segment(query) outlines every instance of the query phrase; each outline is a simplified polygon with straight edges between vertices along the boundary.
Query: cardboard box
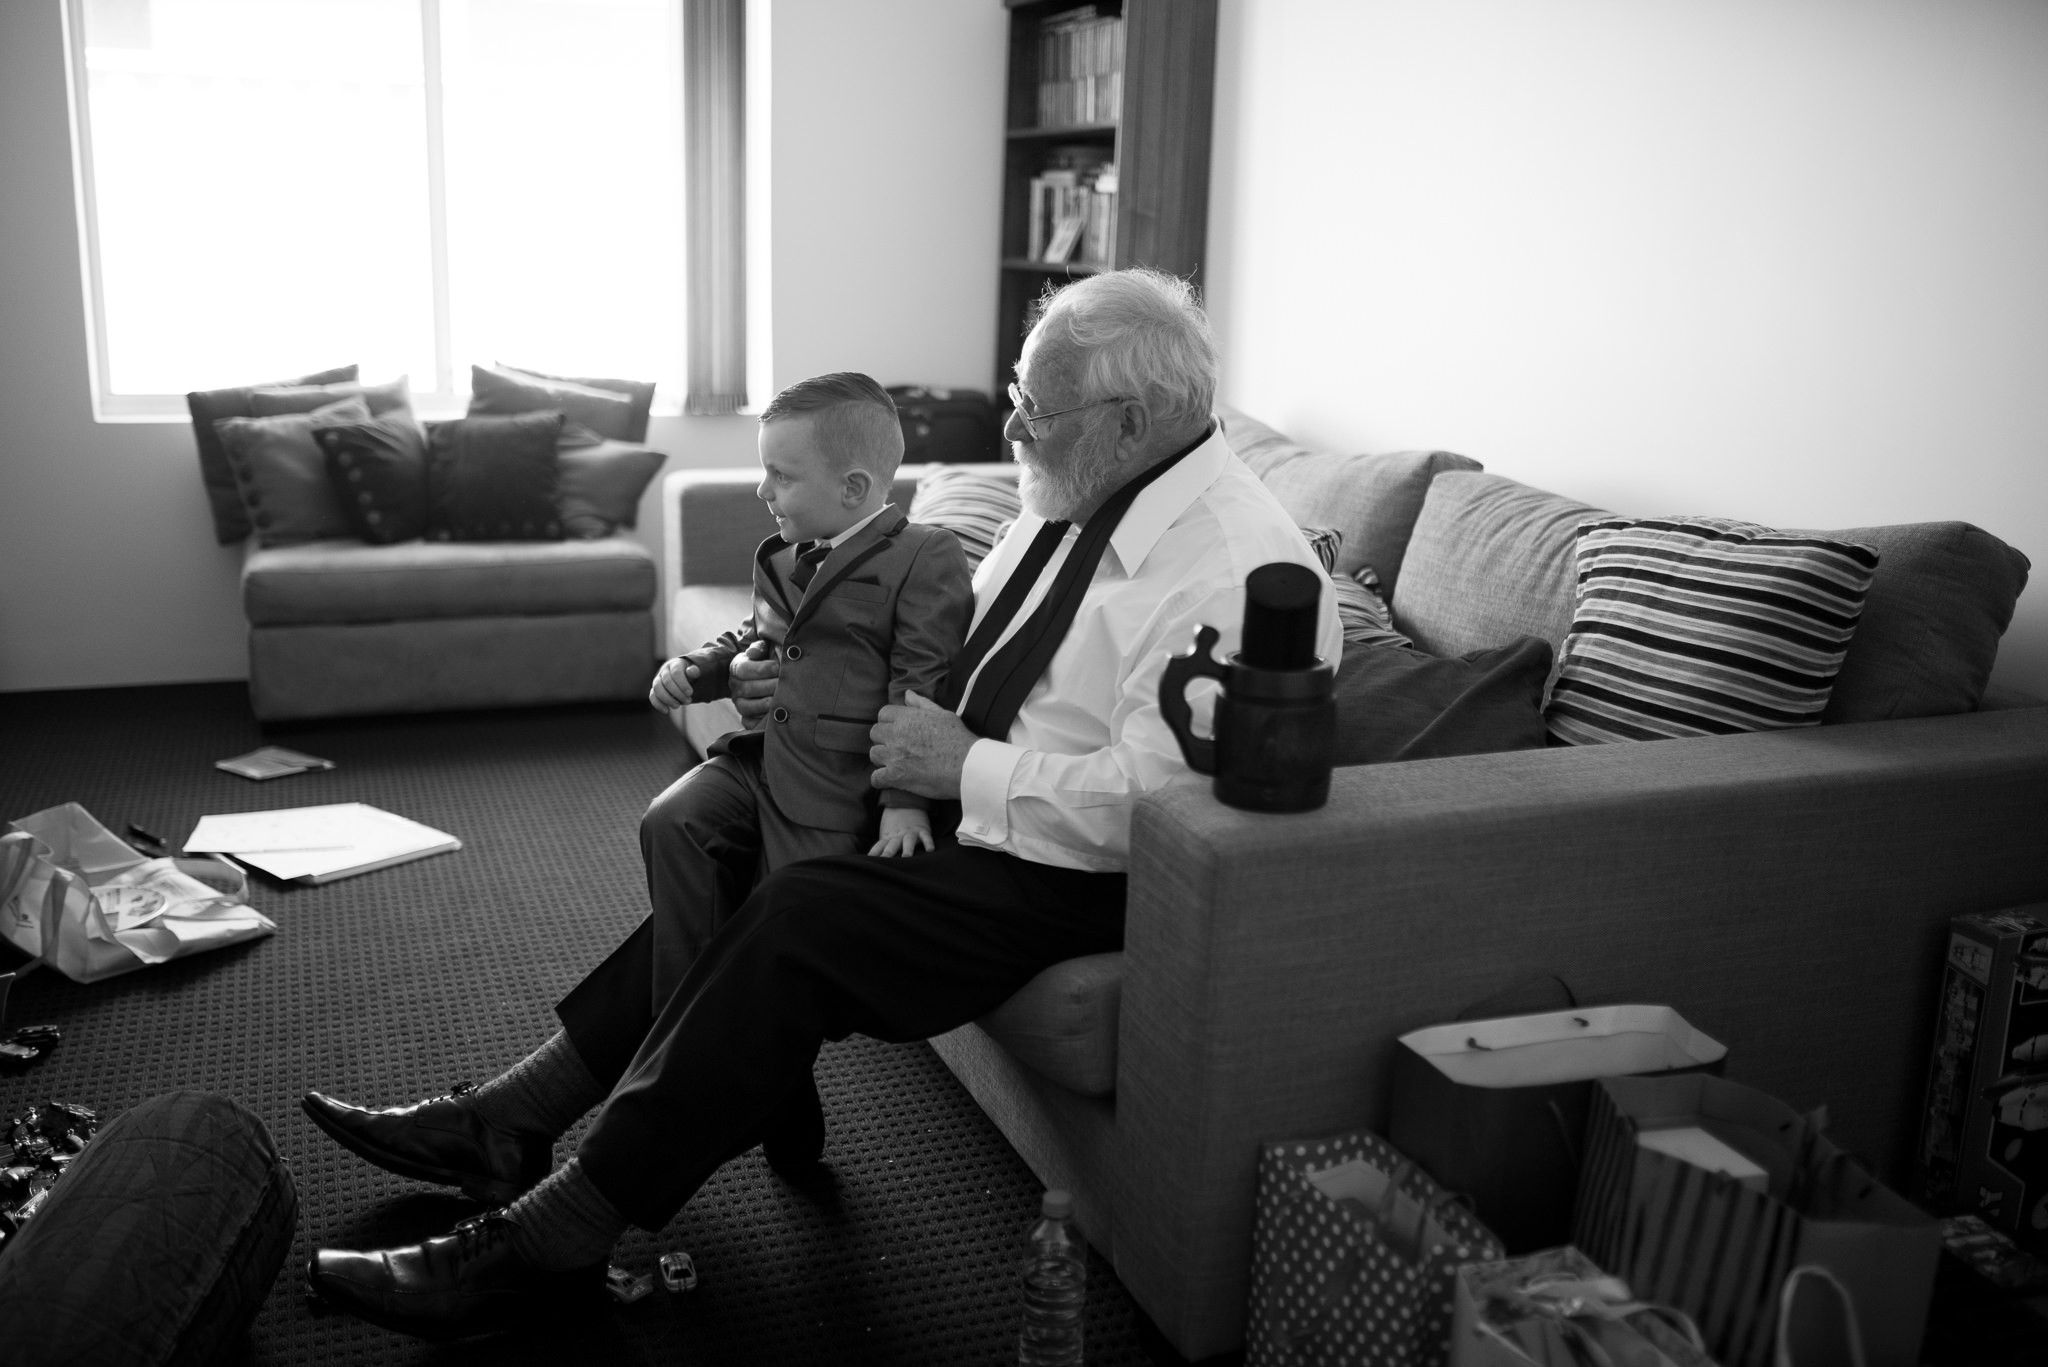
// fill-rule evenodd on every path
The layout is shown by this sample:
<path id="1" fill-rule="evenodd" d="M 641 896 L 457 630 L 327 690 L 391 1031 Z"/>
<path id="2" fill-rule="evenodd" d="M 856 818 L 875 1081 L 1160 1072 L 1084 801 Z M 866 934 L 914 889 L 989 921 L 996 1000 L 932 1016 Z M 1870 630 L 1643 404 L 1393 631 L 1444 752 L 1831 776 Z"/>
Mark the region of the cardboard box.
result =
<path id="1" fill-rule="evenodd" d="M 1951 924 L 1934 1036 L 1922 1135 L 1916 1158 L 1916 1190 L 1923 1201 L 1943 1213 L 1976 1215 L 2036 1250 L 2048 1250 L 2048 904 L 2035 904 L 2007 911 L 1959 916 Z"/>

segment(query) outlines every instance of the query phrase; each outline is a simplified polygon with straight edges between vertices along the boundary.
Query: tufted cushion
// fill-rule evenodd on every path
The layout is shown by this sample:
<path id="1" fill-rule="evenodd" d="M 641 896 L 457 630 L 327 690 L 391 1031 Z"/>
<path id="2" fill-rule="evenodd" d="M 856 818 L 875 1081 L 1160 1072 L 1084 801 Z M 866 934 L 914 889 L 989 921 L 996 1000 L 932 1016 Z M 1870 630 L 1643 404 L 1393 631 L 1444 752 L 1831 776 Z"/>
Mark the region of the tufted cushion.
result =
<path id="1" fill-rule="evenodd" d="M 269 547 L 350 534 L 353 528 L 345 508 L 328 475 L 326 459 L 314 436 L 315 427 L 331 421 L 368 421 L 371 415 L 362 398 L 355 395 L 313 410 L 261 417 L 236 417 L 219 420 L 216 429 L 258 544 Z"/>
<path id="2" fill-rule="evenodd" d="M 325 421 L 314 426 L 313 435 L 325 457 L 329 482 L 355 534 L 367 543 L 385 544 L 418 538 L 427 530 L 428 502 L 425 436 L 408 408 L 357 421 Z"/>
<path id="3" fill-rule="evenodd" d="M 242 575 L 243 607 L 252 627 L 499 616 L 540 616 L 647 609 L 655 594 L 655 562 L 644 547 L 623 537 L 550 542 L 410 542 L 374 547 L 352 540 L 331 540 L 257 551 L 246 560 Z"/>
<path id="4" fill-rule="evenodd" d="M 1862 617 L 1821 719 L 1824 724 L 1960 713 L 1976 707 L 1984 693 L 2001 638 L 2028 577 L 2028 557 L 1969 523 L 1951 521 L 1837 530 L 1823 535 L 1870 546 L 1882 557 L 1864 602 Z"/>
<path id="5" fill-rule="evenodd" d="M 1479 469 L 1479 462 L 1450 452 L 1426 451 L 1350 455 L 1312 450 L 1238 411 L 1219 404 L 1226 440 L 1234 452 L 1258 475 L 1298 524 L 1332 528 L 1343 534 L 1342 553 L 1335 572 L 1349 576 L 1367 564 L 1374 566 L 1389 594 L 1396 591 L 1412 529 L 1432 481 L 1440 472 Z"/>
<path id="6" fill-rule="evenodd" d="M 1535 636 L 1556 646 L 1570 630 L 1576 592 L 1575 531 L 1583 521 L 1608 515 L 1597 509 L 1488 473 L 1450 471 L 1433 482 L 1415 524 L 1404 575 L 1390 598 L 1395 624 L 1429 655 L 1453 656 L 1504 645 L 1522 636 Z"/>
<path id="7" fill-rule="evenodd" d="M 565 424 L 561 411 L 550 410 L 498 416 L 490 415 L 429 424 L 427 438 L 428 536 L 457 541 L 562 540 L 565 531 L 557 501 L 560 472 L 558 445 Z"/>
<path id="8" fill-rule="evenodd" d="M 1084 1096 L 1108 1096 L 1116 1090 L 1117 1028 L 1124 963 L 1121 951 L 1061 961 L 1044 970 L 978 1024 L 1020 1062 L 1051 1081 Z"/>
<path id="9" fill-rule="evenodd" d="M 144 1101 L 106 1125 L 53 1187 L 44 1207 L 0 1253 L 0 1354 L 16 1367 L 56 1364 L 133 1364 L 207 1363 L 240 1356 L 240 1340 L 266 1298 L 292 1242 L 297 1216 L 296 1186 L 262 1120 L 228 1097 L 183 1091 Z"/>
<path id="10" fill-rule="evenodd" d="M 254 416 L 250 399 L 255 389 L 354 381 L 359 368 L 350 365 L 259 386 L 248 386 L 188 393 L 187 399 L 203 481 L 207 492 L 218 543 L 226 545 L 242 540 L 252 531 L 225 452 L 214 424 L 222 418 Z"/>

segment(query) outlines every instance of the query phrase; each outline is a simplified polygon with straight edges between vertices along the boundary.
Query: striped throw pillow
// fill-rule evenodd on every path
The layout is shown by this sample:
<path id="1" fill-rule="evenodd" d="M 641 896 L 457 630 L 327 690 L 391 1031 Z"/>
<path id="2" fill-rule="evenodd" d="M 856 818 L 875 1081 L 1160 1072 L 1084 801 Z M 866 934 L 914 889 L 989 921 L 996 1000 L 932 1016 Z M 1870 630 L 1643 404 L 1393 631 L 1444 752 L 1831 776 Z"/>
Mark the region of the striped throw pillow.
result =
<path id="1" fill-rule="evenodd" d="M 1015 466 L 942 465 L 923 472 L 906 515 L 911 521 L 942 527 L 953 532 L 965 553 L 971 570 L 977 568 L 1008 525 L 1022 513 Z"/>
<path id="2" fill-rule="evenodd" d="M 1879 555 L 1865 546 L 1720 519 L 1589 520 L 1576 530 L 1577 606 L 1545 717 L 1551 735 L 1568 744 L 1586 744 L 1780 729 L 1817 725 L 1859 619 Z"/>

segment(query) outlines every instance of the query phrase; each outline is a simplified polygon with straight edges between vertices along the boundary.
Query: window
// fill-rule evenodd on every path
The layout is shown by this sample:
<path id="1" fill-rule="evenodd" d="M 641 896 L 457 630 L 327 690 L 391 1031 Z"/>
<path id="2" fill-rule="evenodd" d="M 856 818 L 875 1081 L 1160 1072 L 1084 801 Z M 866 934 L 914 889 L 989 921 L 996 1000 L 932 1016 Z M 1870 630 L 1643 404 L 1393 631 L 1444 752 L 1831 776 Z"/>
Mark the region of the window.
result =
<path id="1" fill-rule="evenodd" d="M 554 372 L 653 379 L 680 395 L 685 331 L 681 0 L 70 0 L 73 80 L 95 385 L 102 418 L 182 414 L 185 391 L 269 380 L 356 361 L 371 382 L 406 373 L 423 408 L 460 406 L 471 363 L 498 361 Z"/>

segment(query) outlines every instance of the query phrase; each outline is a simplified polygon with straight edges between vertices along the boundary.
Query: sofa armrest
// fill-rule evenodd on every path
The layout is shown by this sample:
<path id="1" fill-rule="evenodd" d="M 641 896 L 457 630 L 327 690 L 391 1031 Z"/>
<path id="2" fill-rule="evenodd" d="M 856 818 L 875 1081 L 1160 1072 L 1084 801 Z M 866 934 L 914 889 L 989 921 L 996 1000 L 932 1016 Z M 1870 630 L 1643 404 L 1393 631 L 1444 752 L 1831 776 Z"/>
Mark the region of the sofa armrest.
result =
<path id="1" fill-rule="evenodd" d="M 1946 917 L 2048 897 L 2048 711 L 2031 709 L 1751 735 L 1475 756 L 1338 770 L 1328 806 L 1300 816 L 1261 816 L 1219 806 L 1202 783 L 1147 797 L 1134 814 L 1117 1089 L 1115 1242 L 1119 1274 L 1143 1303 L 1208 1326 L 1178 1348 L 1193 1357 L 1229 1348 L 1242 1328 L 1258 1143 L 1384 1125 L 1393 1039 L 1540 971 L 1560 972 L 1586 1001 L 1667 1001 L 1731 1048 L 1729 1072 L 1802 1108 L 1827 1100 L 1844 1147 L 1876 1156 L 1895 1176 L 1915 1126 Z"/>

